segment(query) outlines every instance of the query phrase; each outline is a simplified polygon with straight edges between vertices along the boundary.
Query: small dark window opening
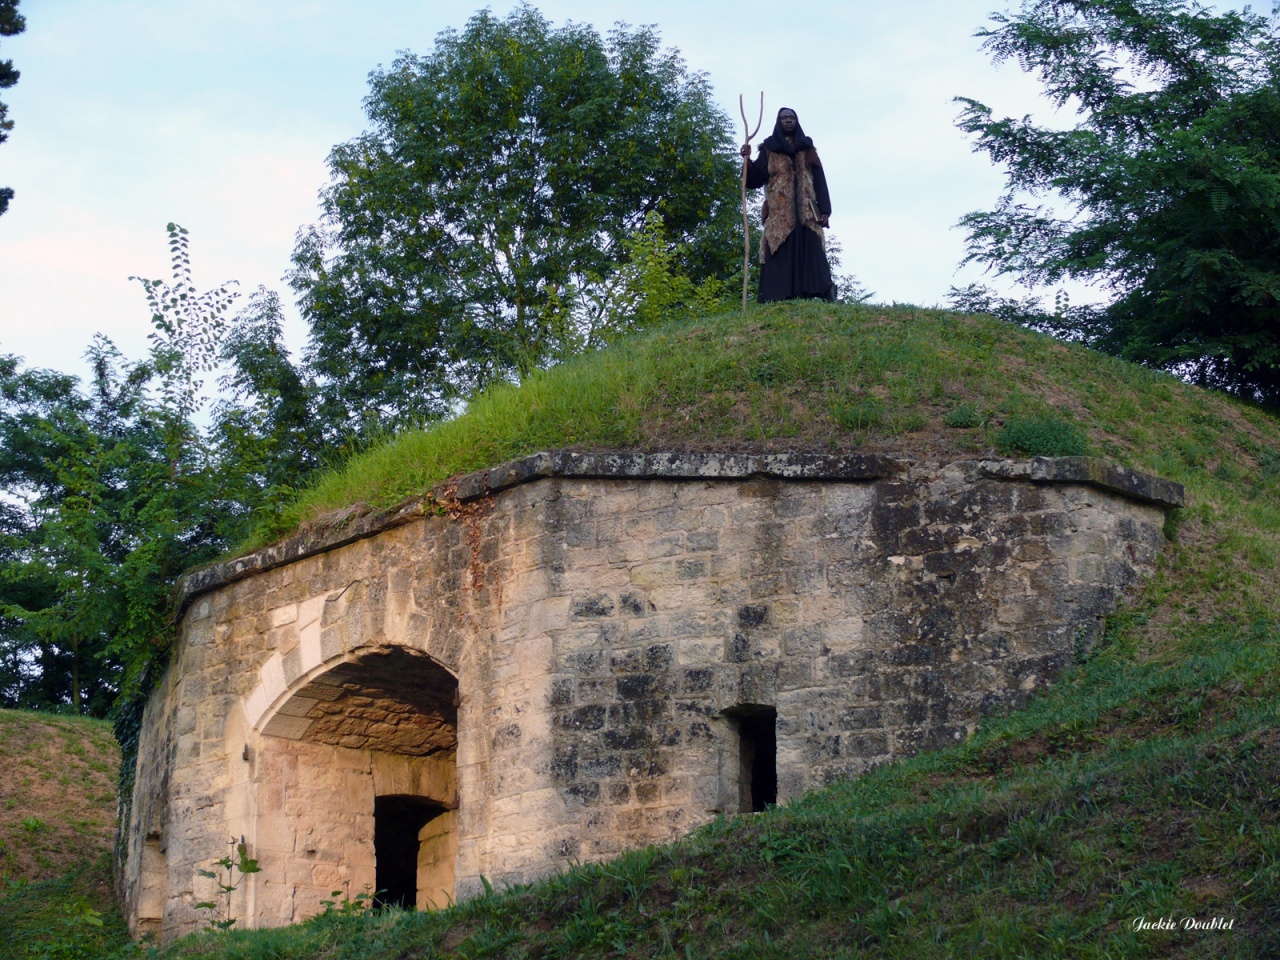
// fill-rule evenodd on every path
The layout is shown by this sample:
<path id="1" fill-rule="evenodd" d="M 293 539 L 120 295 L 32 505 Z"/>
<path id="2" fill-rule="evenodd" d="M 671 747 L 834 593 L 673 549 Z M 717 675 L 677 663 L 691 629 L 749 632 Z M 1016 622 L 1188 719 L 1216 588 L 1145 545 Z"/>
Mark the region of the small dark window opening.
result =
<path id="1" fill-rule="evenodd" d="M 776 708 L 759 706 L 739 708 L 734 719 L 739 739 L 739 812 L 759 812 L 777 803 L 777 779 Z"/>
<path id="2" fill-rule="evenodd" d="M 398 906 L 408 910 L 415 910 L 417 899 L 419 832 L 428 822 L 445 811 L 443 806 L 421 797 L 402 795 L 376 796 L 374 814 L 375 880 L 377 891 L 374 904 L 381 906 Z"/>

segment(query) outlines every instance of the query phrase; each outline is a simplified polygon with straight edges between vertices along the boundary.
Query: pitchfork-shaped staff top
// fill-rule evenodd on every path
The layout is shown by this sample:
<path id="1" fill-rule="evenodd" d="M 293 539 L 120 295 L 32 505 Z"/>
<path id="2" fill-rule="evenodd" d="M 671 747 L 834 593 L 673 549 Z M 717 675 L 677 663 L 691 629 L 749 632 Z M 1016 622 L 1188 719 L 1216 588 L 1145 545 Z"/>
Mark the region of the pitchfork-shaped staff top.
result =
<path id="1" fill-rule="evenodd" d="M 764 94 L 761 90 L 760 99 L 760 114 L 754 130 L 750 130 L 744 107 L 742 93 L 739 97 L 740 111 L 744 126 L 745 141 L 741 185 L 744 237 L 744 254 L 742 308 L 745 316 L 747 304 L 750 251 L 749 224 L 747 206 L 747 172 L 750 161 L 750 143 L 759 130 L 763 119 L 763 110 Z"/>

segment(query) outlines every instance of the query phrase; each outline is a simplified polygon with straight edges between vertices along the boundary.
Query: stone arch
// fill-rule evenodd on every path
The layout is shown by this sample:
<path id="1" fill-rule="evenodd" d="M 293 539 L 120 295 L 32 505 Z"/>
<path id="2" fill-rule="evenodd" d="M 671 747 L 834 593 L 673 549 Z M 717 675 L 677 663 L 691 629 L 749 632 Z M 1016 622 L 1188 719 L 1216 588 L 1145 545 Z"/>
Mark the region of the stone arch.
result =
<path id="1" fill-rule="evenodd" d="M 456 842 L 453 811 L 457 809 L 458 679 L 434 658 L 410 646 L 366 646 L 338 655 L 297 676 L 266 708 L 248 717 L 256 746 L 253 758 L 254 823 L 248 829 L 258 844 L 263 872 L 255 877 L 254 908 L 267 917 L 284 910 L 295 921 L 320 911 L 323 900 L 344 886 L 350 894 L 377 889 L 390 861 L 409 864 L 410 878 L 397 882 L 396 903 L 423 908 L 446 905 L 456 896 Z M 279 678 L 266 664 L 250 702 L 264 702 Z M 288 903 L 276 904 L 272 889 L 292 890 Z"/>
<path id="2" fill-rule="evenodd" d="M 242 702 L 246 731 L 294 739 L 292 732 L 302 727 L 297 718 L 288 719 L 300 689 L 336 668 L 396 649 L 413 656 L 422 655 L 451 676 L 456 690 L 458 643 L 449 631 L 435 630 L 430 619 L 414 612 L 407 583 L 378 578 L 353 580 L 337 589 L 271 610 L 269 614 L 274 633 L 278 636 L 276 649 L 257 670 L 257 682 Z M 336 673 L 329 680 L 340 680 Z"/>
<path id="3" fill-rule="evenodd" d="M 457 747 L 458 680 L 452 672 L 425 653 L 403 646 L 365 647 L 323 663 L 284 686 L 270 662 L 262 670 L 258 687 L 245 703 L 249 726 L 263 735 L 408 756 L 453 755 Z M 283 688 L 265 709 L 256 709 L 278 686 Z"/>

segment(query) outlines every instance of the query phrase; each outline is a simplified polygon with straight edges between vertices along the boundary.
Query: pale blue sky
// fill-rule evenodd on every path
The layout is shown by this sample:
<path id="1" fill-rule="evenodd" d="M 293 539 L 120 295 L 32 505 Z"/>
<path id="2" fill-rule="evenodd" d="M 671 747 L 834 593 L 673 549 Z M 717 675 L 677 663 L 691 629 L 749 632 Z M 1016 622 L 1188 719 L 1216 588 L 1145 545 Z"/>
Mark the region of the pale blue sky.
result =
<path id="1" fill-rule="evenodd" d="M 401 0 L 111 0 L 22 0 L 28 31 L 0 42 L 0 59 L 13 59 L 23 75 L 17 86 L 1 93 L 17 126 L 0 149 L 0 180 L 17 194 L 0 223 L 0 352 L 24 355 L 30 364 L 82 372 L 80 357 L 94 332 L 106 332 L 132 357 L 142 356 L 149 327 L 142 291 L 129 274 L 168 277 L 164 224 L 173 219 L 190 229 L 196 281 L 204 288 L 234 278 L 246 294 L 262 283 L 291 298 L 282 281 L 298 227 L 313 221 L 329 148 L 362 132 L 368 73 L 403 50 L 428 53 L 439 30 L 460 26 L 483 4 Z M 657 24 L 666 45 L 678 47 L 691 68 L 708 72 L 719 104 L 737 121 L 739 92 L 751 103 L 765 90 L 766 131 L 778 106 L 793 106 L 824 159 L 833 201 L 832 230 L 844 247 L 844 265 L 884 302 L 939 303 L 950 286 L 981 278 L 975 267 L 957 273 L 964 237 L 953 225 L 964 212 L 992 204 L 1001 187 L 1000 175 L 953 126 L 956 95 L 972 96 L 1012 115 L 1042 111 L 1035 84 L 1011 65 L 993 69 L 972 35 L 992 11 L 1013 6 L 996 0 L 869 0 L 800 4 L 647 0 L 548 0 L 533 5 L 557 25 L 569 19 L 605 30 L 616 21 Z M 289 336 L 300 347 L 306 329 L 295 319 Z M 513 5 L 495 2 L 490 9 L 504 16 Z"/>

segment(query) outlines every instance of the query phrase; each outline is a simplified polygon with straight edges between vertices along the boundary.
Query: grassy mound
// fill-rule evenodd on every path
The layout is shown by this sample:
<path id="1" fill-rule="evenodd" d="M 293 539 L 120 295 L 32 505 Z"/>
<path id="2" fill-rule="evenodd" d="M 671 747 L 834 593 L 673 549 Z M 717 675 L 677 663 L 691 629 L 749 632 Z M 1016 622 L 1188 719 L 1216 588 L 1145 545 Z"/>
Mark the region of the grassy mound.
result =
<path id="1" fill-rule="evenodd" d="M 660 328 L 537 374 L 518 387 L 499 385 L 474 398 L 463 415 L 427 431 L 409 432 L 356 457 L 342 470 L 323 476 L 286 514 L 258 532 L 253 547 L 360 503 L 380 509 L 414 497 L 448 478 L 546 448 L 750 451 L 873 451 L 941 462 L 993 453 L 1062 455 L 1090 452 L 1179 479 L 1197 468 L 1255 471 L 1274 451 L 1273 422 L 1259 412 L 1188 387 L 1177 380 L 987 318 L 937 310 L 817 304 L 782 304 L 753 310 L 745 319 L 736 312 Z"/>
<path id="2" fill-rule="evenodd" d="M 763 814 L 718 821 L 675 845 L 645 849 L 523 889 L 492 894 L 438 914 L 336 912 L 290 929 L 192 937 L 161 952 L 164 958 L 629 958 L 1280 957 L 1280 422 L 1274 416 L 1155 373 L 986 319 L 930 310 L 785 305 L 664 328 L 477 399 L 465 415 L 430 432 L 400 437 L 322 481 L 272 535 L 355 503 L 389 506 L 457 473 L 553 446 L 705 449 L 866 450 L 939 460 L 993 453 L 1093 453 L 1185 483 L 1191 504 L 1169 523 L 1170 542 L 1159 570 L 1136 603 L 1109 619 L 1104 640 L 1088 660 L 1017 714 L 990 718 L 974 739 L 948 750 L 906 760 Z"/>
<path id="3" fill-rule="evenodd" d="M 0 865 L 0 959 L 98 957 L 108 949 L 127 942 L 127 932 L 115 904 L 111 883 L 110 862 L 115 830 L 119 751 L 108 722 L 72 717 L 0 709 Z"/>
<path id="4" fill-rule="evenodd" d="M 59 874 L 111 850 L 114 839 L 119 751 L 108 722 L 31 712 L 0 710 L 0 826 L 0 888 L 33 882 Z"/>
<path id="5" fill-rule="evenodd" d="M 159 952 L 160 956 L 314 960 L 453 957 L 799 957 L 1280 957 L 1280 421 L 1266 413 L 1160 375 L 986 319 L 928 310 L 784 305 L 665 327 L 476 399 L 464 415 L 427 433 L 408 434 L 364 455 L 316 486 L 263 540 L 357 503 L 388 507 L 454 475 L 548 447 L 749 450 L 862 450 L 939 460 L 1003 453 L 1093 453 L 1185 483 L 1191 503 L 1168 525 L 1171 540 L 1157 575 L 1134 605 L 1113 617 L 1092 658 L 1017 714 L 991 718 L 974 739 L 951 749 L 897 763 L 768 813 L 719 821 L 678 844 L 640 851 L 520 890 L 496 893 L 438 914 L 337 912 L 285 930 L 196 935 Z M 106 726 L 44 715 L 0 712 L 0 861 L 7 883 L 0 896 L 0 958 L 104 956 L 124 939 L 109 897 L 107 864 L 116 777 Z M 1173 920 L 1174 929 L 1136 929 L 1137 918 Z M 1221 927 L 1186 930 L 1184 917 Z"/>

